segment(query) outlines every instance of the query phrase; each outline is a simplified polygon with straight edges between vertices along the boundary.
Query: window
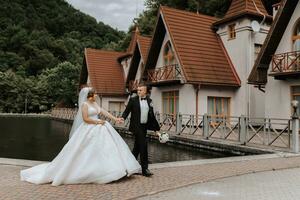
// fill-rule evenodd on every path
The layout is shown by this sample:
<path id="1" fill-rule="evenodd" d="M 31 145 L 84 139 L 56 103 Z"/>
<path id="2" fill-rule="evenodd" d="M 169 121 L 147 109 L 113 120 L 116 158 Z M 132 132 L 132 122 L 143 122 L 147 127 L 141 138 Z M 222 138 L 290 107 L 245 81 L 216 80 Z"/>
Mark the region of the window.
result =
<path id="1" fill-rule="evenodd" d="M 232 24 L 228 26 L 228 32 L 229 38 L 227 39 L 235 39 L 236 37 L 236 31 L 235 26 L 237 25 L 234 24 Z"/>
<path id="2" fill-rule="evenodd" d="M 177 91 L 167 91 L 169 92 L 164 92 L 162 93 L 163 109 L 163 113 L 166 114 L 173 114 L 175 116 L 179 109 L 179 92 Z"/>
<path id="3" fill-rule="evenodd" d="M 297 100 L 300 104 L 300 85 L 296 86 L 292 86 L 291 88 L 291 92 L 292 100 Z M 298 116 L 300 113 L 300 107 L 298 106 L 297 111 Z"/>
<path id="4" fill-rule="evenodd" d="M 123 112 L 125 110 L 125 106 L 124 102 L 118 101 L 109 101 L 109 111 L 112 112 Z"/>
<path id="5" fill-rule="evenodd" d="M 300 20 L 298 20 L 298 22 L 296 26 L 292 37 L 293 45 L 293 50 L 296 51 L 300 51 Z"/>
<path id="6" fill-rule="evenodd" d="M 214 116 L 221 117 L 226 116 L 230 116 L 230 98 L 226 97 L 208 97 L 208 114 Z"/>
<path id="7" fill-rule="evenodd" d="M 175 60 L 174 54 L 170 41 L 169 41 L 165 44 L 163 53 L 164 61 L 164 65 L 169 65 L 174 64 Z"/>

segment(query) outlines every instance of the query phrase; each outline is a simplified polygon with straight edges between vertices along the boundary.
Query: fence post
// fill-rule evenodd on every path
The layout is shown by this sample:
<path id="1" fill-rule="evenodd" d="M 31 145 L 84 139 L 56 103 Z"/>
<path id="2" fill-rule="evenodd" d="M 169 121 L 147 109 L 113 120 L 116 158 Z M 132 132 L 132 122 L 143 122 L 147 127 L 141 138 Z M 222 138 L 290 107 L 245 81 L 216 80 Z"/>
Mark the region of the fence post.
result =
<path id="1" fill-rule="evenodd" d="M 194 126 L 194 115 L 191 114 L 190 116 L 191 122 L 190 120 L 189 134 L 191 134 Z"/>
<path id="2" fill-rule="evenodd" d="M 240 143 L 244 145 L 246 144 L 246 139 L 247 141 L 246 134 L 246 119 L 244 115 L 241 115 L 240 120 Z"/>
<path id="3" fill-rule="evenodd" d="M 180 135 L 182 127 L 182 116 L 178 111 L 176 114 L 176 134 L 179 135 Z"/>
<path id="4" fill-rule="evenodd" d="M 206 112 L 203 117 L 203 135 L 205 139 L 208 139 L 209 137 L 209 125 L 208 116 Z"/>
<path id="5" fill-rule="evenodd" d="M 299 132 L 298 134 L 299 130 L 299 118 L 296 116 L 292 116 L 292 152 L 297 153 L 299 153 Z"/>

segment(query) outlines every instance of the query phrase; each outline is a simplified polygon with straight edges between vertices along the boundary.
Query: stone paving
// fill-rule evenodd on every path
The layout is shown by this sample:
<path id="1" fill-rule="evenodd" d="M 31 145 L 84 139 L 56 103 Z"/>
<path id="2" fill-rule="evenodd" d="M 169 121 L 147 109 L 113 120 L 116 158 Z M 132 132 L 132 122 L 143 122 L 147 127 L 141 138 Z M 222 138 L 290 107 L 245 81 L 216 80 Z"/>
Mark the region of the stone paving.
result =
<path id="1" fill-rule="evenodd" d="M 27 167 L 20 165 L 30 165 L 28 161 L 23 162 L 18 160 L 0 159 L 0 199 L 12 200 L 56 199 L 85 199 L 134 199 L 140 197 L 146 198 L 150 195 L 158 194 L 159 192 L 170 191 L 195 184 L 209 182 L 228 177 L 259 172 L 300 167 L 300 156 L 292 154 L 272 154 L 268 155 L 264 155 L 240 157 L 203 160 L 200 161 L 180 162 L 150 165 L 154 174 L 150 179 L 139 175 L 135 175 L 129 178 L 125 178 L 119 181 L 113 183 L 102 185 L 96 184 L 74 185 L 66 185 L 54 187 L 49 184 L 37 185 L 19 181 L 19 171 Z"/>
<path id="2" fill-rule="evenodd" d="M 300 179 L 299 181 L 300 173 L 300 168 L 295 168 L 293 169 L 289 169 L 273 171 L 261 172 L 226 178 L 204 183 L 191 185 L 191 186 L 159 193 L 154 195 L 139 198 L 139 200 L 157 200 L 161 199 L 176 200 L 180 199 L 197 200 L 268 200 L 300 200 Z"/>

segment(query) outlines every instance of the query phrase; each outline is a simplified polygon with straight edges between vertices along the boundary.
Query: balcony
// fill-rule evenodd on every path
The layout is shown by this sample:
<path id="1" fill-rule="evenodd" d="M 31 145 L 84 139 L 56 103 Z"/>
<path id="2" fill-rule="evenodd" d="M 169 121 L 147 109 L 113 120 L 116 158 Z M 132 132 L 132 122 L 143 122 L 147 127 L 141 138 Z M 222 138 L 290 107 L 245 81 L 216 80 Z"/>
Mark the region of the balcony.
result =
<path id="1" fill-rule="evenodd" d="M 172 83 L 180 83 L 180 82 L 182 75 L 180 68 L 177 63 L 172 65 L 169 65 L 154 69 L 149 69 L 147 72 L 147 84 L 152 85 L 162 85 Z"/>
<path id="2" fill-rule="evenodd" d="M 279 80 L 283 80 L 291 78 L 299 78 L 300 76 L 300 51 L 292 51 L 294 52 L 290 52 L 273 55 L 272 60 L 272 68 L 270 73 L 269 74 L 269 75 L 274 77 L 274 78 Z"/>
<path id="3" fill-rule="evenodd" d="M 128 86 L 128 90 L 131 92 L 136 92 L 137 90 L 137 88 L 139 84 L 139 80 L 130 80 Z"/>

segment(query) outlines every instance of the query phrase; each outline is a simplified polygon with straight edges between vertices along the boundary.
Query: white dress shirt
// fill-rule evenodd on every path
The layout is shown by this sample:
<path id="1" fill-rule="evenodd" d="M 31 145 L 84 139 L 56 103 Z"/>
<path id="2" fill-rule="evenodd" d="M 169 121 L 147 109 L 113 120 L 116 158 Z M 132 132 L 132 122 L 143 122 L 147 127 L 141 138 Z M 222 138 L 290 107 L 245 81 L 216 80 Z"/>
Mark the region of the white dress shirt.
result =
<path id="1" fill-rule="evenodd" d="M 140 123 L 142 124 L 146 124 L 148 120 L 148 116 L 149 108 L 147 101 L 148 100 L 141 100 L 141 97 L 139 97 L 140 107 L 141 112 Z"/>

